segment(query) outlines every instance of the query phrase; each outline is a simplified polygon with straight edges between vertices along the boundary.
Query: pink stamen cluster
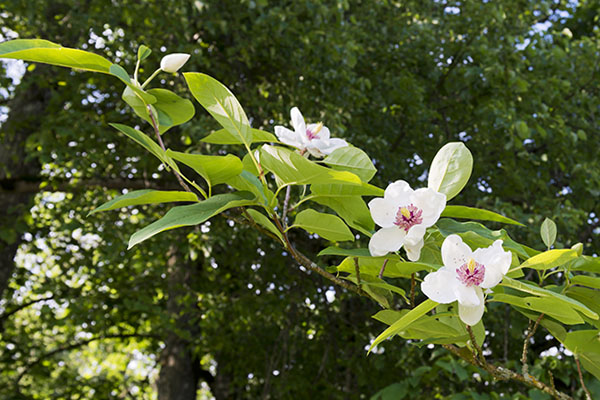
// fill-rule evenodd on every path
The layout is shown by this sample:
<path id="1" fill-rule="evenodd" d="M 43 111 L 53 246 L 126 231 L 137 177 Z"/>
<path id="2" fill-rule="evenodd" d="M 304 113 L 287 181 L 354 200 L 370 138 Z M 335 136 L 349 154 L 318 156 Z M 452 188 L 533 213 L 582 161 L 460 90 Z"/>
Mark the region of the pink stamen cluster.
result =
<path id="1" fill-rule="evenodd" d="M 306 134 L 309 140 L 312 140 L 318 138 L 318 133 L 313 133 L 310 129 L 306 129 Z"/>
<path id="2" fill-rule="evenodd" d="M 419 224 L 423 222 L 422 215 L 423 211 L 412 204 L 408 205 L 410 206 L 405 207 L 401 207 L 397 210 L 396 218 L 394 224 L 403 229 L 407 232 L 413 226 Z M 408 211 L 409 216 L 404 215 L 401 211 L 404 208 Z"/>
<path id="3" fill-rule="evenodd" d="M 473 285 L 478 286 L 483 282 L 485 274 L 485 265 L 475 262 L 474 263 L 475 265 L 472 271 L 469 267 L 468 262 L 462 265 L 457 269 L 457 273 L 459 281 L 468 287 Z"/>

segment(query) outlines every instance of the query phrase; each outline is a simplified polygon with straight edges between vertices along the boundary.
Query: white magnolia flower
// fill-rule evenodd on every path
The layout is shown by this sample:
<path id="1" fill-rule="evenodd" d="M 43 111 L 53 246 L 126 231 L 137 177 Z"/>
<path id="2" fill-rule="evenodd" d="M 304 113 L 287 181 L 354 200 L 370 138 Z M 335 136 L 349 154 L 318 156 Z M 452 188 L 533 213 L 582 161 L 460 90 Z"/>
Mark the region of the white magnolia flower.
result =
<path id="1" fill-rule="evenodd" d="M 484 298 L 483 289 L 488 289 L 497 285 L 508 271 L 511 263 L 512 257 L 510 252 L 502 249 L 502 240 L 497 240 L 490 246 L 486 248 L 479 248 L 473 252 L 470 247 L 463 242 L 459 235 L 449 235 L 442 244 L 441 254 L 444 265 L 438 270 L 427 275 L 421 285 L 422 292 L 435 302 L 447 304 L 458 300 L 459 317 L 464 323 L 472 326 L 478 323 L 484 313 Z"/>
<path id="2" fill-rule="evenodd" d="M 330 130 L 321 123 L 306 125 L 302 115 L 297 107 L 291 108 L 291 122 L 294 128 L 294 132 L 282 126 L 275 126 L 275 133 L 280 141 L 285 144 L 298 148 L 303 154 L 306 150 L 315 157 L 324 157 L 340 147 L 349 146 L 345 140 L 336 138 L 330 138 Z"/>
<path id="3" fill-rule="evenodd" d="M 397 251 L 404 246 L 408 257 L 411 261 L 418 261 L 424 242 L 423 238 L 427 228 L 433 225 L 439 218 L 446 205 L 446 195 L 429 188 L 424 188 L 413 190 L 404 180 L 399 180 L 387 186 L 383 198 L 376 198 L 370 201 L 368 205 L 374 222 L 382 228 L 373 235 L 369 243 L 369 249 L 372 256 L 383 256 L 391 252 Z"/>
<path id="4" fill-rule="evenodd" d="M 188 60 L 190 57 L 190 55 L 185 53 L 173 53 L 163 57 L 160 64 L 161 70 L 165 72 L 174 73 L 178 71 Z"/>

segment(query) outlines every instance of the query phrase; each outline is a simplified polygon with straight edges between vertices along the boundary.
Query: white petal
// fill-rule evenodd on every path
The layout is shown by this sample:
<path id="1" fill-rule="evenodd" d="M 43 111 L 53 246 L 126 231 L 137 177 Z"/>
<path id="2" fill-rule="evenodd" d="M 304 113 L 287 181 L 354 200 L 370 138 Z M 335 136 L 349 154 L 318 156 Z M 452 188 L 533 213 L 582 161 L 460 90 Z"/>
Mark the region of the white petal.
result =
<path id="1" fill-rule="evenodd" d="M 304 119 L 301 113 L 297 107 L 293 107 L 291 110 L 291 122 L 293 127 L 296 132 L 296 133 L 303 132 L 305 136 L 306 127 Z"/>
<path id="2" fill-rule="evenodd" d="M 423 220 L 422 224 L 428 227 L 432 226 L 439 218 L 446 205 L 446 196 L 443 194 L 429 188 L 422 188 L 415 190 L 411 197 L 411 202 L 417 207 L 423 211 L 422 216 Z"/>
<path id="3" fill-rule="evenodd" d="M 376 232 L 371 238 L 369 244 L 369 249 L 372 256 L 382 256 L 392 252 L 398 251 L 403 245 L 406 234 L 404 230 L 397 227 L 393 227 L 389 228 L 384 228 Z"/>
<path id="4" fill-rule="evenodd" d="M 408 183 L 402 180 L 398 180 L 388 185 L 384 193 L 384 197 L 388 200 L 392 201 L 400 205 L 406 206 L 410 204 L 410 197 L 414 191 L 413 191 Z"/>
<path id="5" fill-rule="evenodd" d="M 414 242 L 409 243 L 408 241 L 405 241 L 404 246 L 405 249 L 409 260 L 414 262 L 418 261 L 420 257 L 420 253 L 424 245 L 424 240 L 421 238 L 418 242 L 414 243 Z"/>
<path id="6" fill-rule="evenodd" d="M 483 288 L 491 288 L 497 285 L 508 271 L 512 261 L 512 256 L 510 251 L 505 251 L 502 247 L 502 240 L 496 240 L 492 245 L 486 248 L 477 249 L 473 254 L 474 259 L 485 266 L 485 273 L 483 282 L 479 286 Z"/>
<path id="7" fill-rule="evenodd" d="M 308 152 L 312 155 L 317 158 L 321 158 L 325 156 L 326 155 L 325 153 L 321 151 L 320 147 L 318 145 L 319 140 L 317 139 L 318 140 L 313 140 L 306 142 L 305 147 Z"/>
<path id="8" fill-rule="evenodd" d="M 453 234 L 448 236 L 443 242 L 441 250 L 443 263 L 445 266 L 454 270 L 467 262 L 472 256 L 472 252 L 468 245 L 466 245 L 458 235 Z"/>
<path id="9" fill-rule="evenodd" d="M 427 275 L 421 284 L 421 289 L 424 294 L 432 300 L 440 303 L 447 304 L 457 300 L 455 288 L 459 283 L 455 271 L 442 266 L 440 269 Z"/>
<path id="10" fill-rule="evenodd" d="M 319 141 L 321 140 L 313 140 L 313 142 L 326 142 L 321 145 L 321 144 L 318 145 L 320 149 L 321 152 L 325 154 L 330 154 L 337 149 L 343 147 L 348 146 L 348 144 L 345 140 L 337 138 L 333 138 L 326 141 L 325 140 Z"/>
<path id="11" fill-rule="evenodd" d="M 276 135 L 280 141 L 286 144 L 296 147 L 302 147 L 301 143 L 296 133 L 282 126 L 275 126 L 274 130 Z"/>
<path id="12" fill-rule="evenodd" d="M 416 245 L 418 242 L 423 241 L 423 238 L 426 232 L 426 228 L 423 225 L 419 224 L 410 228 L 405 239 L 405 243 L 408 244 L 412 245 Z"/>
<path id="13" fill-rule="evenodd" d="M 462 284 L 458 284 L 455 291 L 457 298 L 458 302 L 463 305 L 470 306 L 478 306 L 481 302 L 480 298 L 478 297 L 478 293 L 482 293 L 482 289 L 477 286 L 466 286 Z"/>
<path id="14" fill-rule="evenodd" d="M 375 223 L 380 226 L 384 228 L 389 228 L 394 226 L 394 222 L 398 211 L 398 205 L 395 204 L 384 198 L 373 198 L 368 204 L 369 209 L 372 217 Z"/>
<path id="15" fill-rule="evenodd" d="M 321 126 L 320 131 L 316 133 L 316 139 L 327 141 L 330 139 L 330 133 L 329 129 L 325 126 Z M 312 123 L 307 125 L 307 130 L 308 130 L 314 133 L 319 125 L 320 124 Z"/>
<path id="16" fill-rule="evenodd" d="M 482 290 L 479 288 L 477 288 L 476 292 L 480 302 L 478 305 L 472 306 L 468 306 L 464 305 L 459 302 L 458 308 L 459 314 L 460 319 L 466 324 L 472 326 L 476 325 L 481 319 L 484 312 L 484 300 Z"/>

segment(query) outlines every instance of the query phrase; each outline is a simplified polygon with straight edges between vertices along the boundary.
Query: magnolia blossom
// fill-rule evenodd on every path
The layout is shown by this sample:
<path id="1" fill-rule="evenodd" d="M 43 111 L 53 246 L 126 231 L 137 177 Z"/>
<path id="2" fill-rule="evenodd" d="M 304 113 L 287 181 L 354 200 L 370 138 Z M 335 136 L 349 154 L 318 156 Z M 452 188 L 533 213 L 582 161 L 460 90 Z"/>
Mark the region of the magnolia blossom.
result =
<path id="1" fill-rule="evenodd" d="M 174 73 L 178 71 L 188 60 L 190 57 L 190 55 L 185 53 L 173 53 L 163 57 L 160 64 L 161 70 L 165 72 Z"/>
<path id="2" fill-rule="evenodd" d="M 479 322 L 484 312 L 484 298 L 483 289 L 488 289 L 497 285 L 508 271 L 512 258 L 511 253 L 502 249 L 502 240 L 497 240 L 490 246 L 486 248 L 479 248 L 474 251 L 462 241 L 461 237 L 457 235 L 449 235 L 442 244 L 441 252 L 444 265 L 438 270 L 427 275 L 421 285 L 422 292 L 435 302 L 447 304 L 458 300 L 459 317 L 464 323 L 472 326 Z"/>
<path id="3" fill-rule="evenodd" d="M 390 252 L 398 251 L 403 245 L 410 261 L 418 261 L 424 242 L 423 238 L 427 228 L 433 225 L 439 218 L 446 205 L 446 195 L 429 188 L 424 188 L 413 190 L 408 183 L 401 179 L 387 186 L 383 198 L 376 198 L 370 201 L 368 205 L 374 222 L 382 228 L 373 235 L 369 243 L 369 249 L 372 256 L 383 256 Z"/>
<path id="4" fill-rule="evenodd" d="M 291 122 L 295 130 L 293 131 L 282 126 L 275 126 L 275 133 L 280 141 L 285 144 L 298 148 L 303 154 L 306 150 L 315 157 L 324 157 L 340 147 L 349 146 L 345 140 L 336 138 L 330 138 L 330 130 L 321 123 L 305 125 L 305 120 L 297 107 L 291 108 Z"/>

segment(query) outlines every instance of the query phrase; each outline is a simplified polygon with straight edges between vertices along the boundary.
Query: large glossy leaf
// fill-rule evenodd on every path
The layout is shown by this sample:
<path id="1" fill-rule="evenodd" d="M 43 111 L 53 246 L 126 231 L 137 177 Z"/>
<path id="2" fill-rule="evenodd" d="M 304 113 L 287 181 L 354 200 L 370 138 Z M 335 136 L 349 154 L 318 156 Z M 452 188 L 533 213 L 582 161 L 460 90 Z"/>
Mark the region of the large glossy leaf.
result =
<path id="1" fill-rule="evenodd" d="M 247 192 L 236 192 L 236 193 L 216 195 L 208 199 L 192 205 L 180 206 L 170 209 L 163 217 L 133 234 L 130 239 L 128 249 L 157 234 L 164 231 L 184 226 L 190 226 L 199 224 L 220 213 L 228 209 L 253 204 L 254 194 Z"/>
<path id="2" fill-rule="evenodd" d="M 590 272 L 600 274 L 600 257 L 584 256 L 580 256 L 570 265 L 570 269 L 573 270 Z"/>
<path id="3" fill-rule="evenodd" d="M 473 164 L 473 159 L 471 153 L 465 145 L 461 142 L 453 142 L 447 144 L 440 149 L 433 160 L 429 170 L 428 187 L 445 194 L 448 201 L 455 196 L 463 189 L 471 175 Z"/>
<path id="4" fill-rule="evenodd" d="M 571 283 L 577 285 L 585 286 L 590 288 L 599 289 L 600 289 L 600 277 L 594 277 L 583 275 L 576 275 L 571 279 Z"/>
<path id="5" fill-rule="evenodd" d="M 405 314 L 377 337 L 370 346 L 369 352 L 377 345 L 386 339 L 404 330 L 419 318 L 437 306 L 437 303 L 429 299 L 427 299 L 416 307 Z"/>
<path id="6" fill-rule="evenodd" d="M 574 299 L 564 295 L 521 281 L 518 281 L 505 276 L 500 284 L 502 286 L 512 288 L 522 292 L 531 294 L 542 297 L 552 297 L 560 300 L 570 307 L 582 313 L 592 319 L 597 320 L 599 315 L 580 302 Z"/>
<path id="7" fill-rule="evenodd" d="M 226 129 L 221 129 L 210 134 L 202 139 L 201 141 L 206 143 L 227 145 L 232 144 L 243 144 L 240 138 L 232 134 Z M 278 139 L 272 134 L 268 132 L 257 129 L 252 128 L 251 130 L 252 136 L 251 143 L 269 142 L 276 143 L 278 142 Z"/>
<path id="8" fill-rule="evenodd" d="M 559 321 L 565 324 L 572 325 L 583 323 L 584 321 L 580 315 L 569 304 L 554 297 L 536 297 L 532 296 L 522 297 L 506 294 L 499 293 L 494 295 L 493 301 L 501 302 L 504 303 L 546 314 Z"/>
<path id="9" fill-rule="evenodd" d="M 436 224 L 441 234 L 445 237 L 451 234 L 458 234 L 473 250 L 477 248 L 490 246 L 494 241 L 499 239 L 503 240 L 503 247 L 512 251 L 520 256 L 521 258 L 526 259 L 539 252 L 528 248 L 512 240 L 504 229 L 493 231 L 479 223 L 473 222 L 458 222 L 451 219 L 439 219 Z"/>
<path id="10" fill-rule="evenodd" d="M 261 202 L 266 205 L 269 204 L 274 197 L 274 193 L 261 183 L 259 179 L 248 171 L 244 170 L 243 169 L 242 173 L 228 180 L 226 183 L 236 189 L 240 191 L 249 191 L 255 194 L 257 198 Z"/>
<path id="11" fill-rule="evenodd" d="M 525 261 L 519 268 L 530 268 L 539 270 L 543 270 L 552 268 L 563 265 L 577 258 L 578 254 L 576 250 L 570 249 L 552 249 L 534 256 Z"/>
<path id="12" fill-rule="evenodd" d="M 173 127 L 185 123 L 194 116 L 195 110 L 191 101 L 187 100 L 168 90 L 158 88 L 148 90 L 147 93 L 155 97 L 156 101 L 152 104 L 159 126 L 159 130 L 161 134 Z M 140 99 L 129 86 L 124 91 L 122 97 L 125 102 L 130 105 L 138 116 L 150 123 L 151 121 L 146 104 Z"/>
<path id="13" fill-rule="evenodd" d="M 260 156 L 260 162 L 263 167 L 277 175 L 283 184 L 294 185 L 299 185 L 315 183 L 334 183 L 361 186 L 362 182 L 357 176 L 349 172 L 343 171 L 336 171 L 319 165 L 310 161 L 296 153 L 285 148 L 268 145 L 264 145 L 261 149 Z"/>
<path id="14" fill-rule="evenodd" d="M 347 197 L 343 198 L 339 197 L 321 196 L 312 197 L 312 201 L 328 207 L 334 211 L 351 227 L 370 237 L 374 228 L 374 224 L 369 209 L 361 197 Z"/>
<path id="15" fill-rule="evenodd" d="M 133 191 L 117 197 L 103 204 L 90 212 L 88 215 L 103 211 L 107 211 L 129 206 L 136 205 L 153 204 L 169 202 L 178 202 L 182 201 L 187 202 L 197 202 L 198 200 L 197 196 L 193 193 L 181 191 L 160 191 L 148 189 Z"/>
<path id="16" fill-rule="evenodd" d="M 109 70 L 112 64 L 110 61 L 96 54 L 81 50 L 63 47 L 59 45 L 46 40 L 34 39 L 17 39 L 0 43 L 0 58 L 20 59 L 26 61 L 43 63 L 82 70 L 105 73 L 110 74 Z"/>
<path id="17" fill-rule="evenodd" d="M 334 169 L 351 172 L 360 177 L 365 183 L 371 180 L 377 171 L 368 155 L 360 149 L 353 146 L 346 146 L 337 149 L 327 156 L 323 161 L 326 164 Z"/>
<path id="18" fill-rule="evenodd" d="M 461 218 L 488 221 L 492 221 L 523 226 L 525 226 L 519 222 L 504 216 L 491 211 L 464 206 L 451 205 L 447 205 L 443 211 L 440 217 Z"/>
<path id="19" fill-rule="evenodd" d="M 225 156 L 218 156 L 195 154 L 177 152 L 167 149 L 166 155 L 188 166 L 193 169 L 206 180 L 209 186 L 214 186 L 218 184 L 223 183 L 238 175 L 242 172 L 242 163 L 240 159 L 233 155 L 229 154 Z"/>
<path id="20" fill-rule="evenodd" d="M 252 140 L 252 132 L 246 115 L 242 107 L 231 91 L 217 80 L 205 74 L 188 72 L 183 74 L 190 90 L 192 94 L 199 103 L 230 133 L 242 143 L 249 147 Z"/>
<path id="21" fill-rule="evenodd" d="M 156 156 L 161 161 L 168 165 L 172 162 L 159 145 L 152 139 L 148 136 L 142 132 L 136 129 L 130 127 L 126 125 L 115 123 L 108 124 L 121 132 L 142 146 L 152 154 Z"/>
<path id="22" fill-rule="evenodd" d="M 304 229 L 310 233 L 314 233 L 328 240 L 335 241 L 353 241 L 354 237 L 352 233 L 346 225 L 341 219 L 334 215 L 317 212 L 311 209 L 301 211 L 297 216 L 292 227 L 298 227 Z"/>
<path id="23" fill-rule="evenodd" d="M 376 186 L 363 182 L 359 185 L 335 184 L 311 184 L 311 193 L 321 196 L 340 197 L 349 198 L 347 197 L 366 196 L 384 196 L 384 190 Z"/>
<path id="24" fill-rule="evenodd" d="M 360 270 L 362 275 L 378 276 L 386 259 L 388 260 L 384 271 L 384 277 L 394 278 L 405 277 L 410 277 L 412 273 L 422 271 L 436 271 L 441 266 L 419 262 L 411 262 L 401 261 L 397 255 L 388 255 L 383 257 L 371 257 L 357 256 L 359 263 Z M 343 260 L 337 267 L 338 272 L 354 273 L 355 269 L 355 260 L 356 256 L 351 256 Z"/>
<path id="25" fill-rule="evenodd" d="M 368 249 L 364 248 L 354 249 L 347 249 L 341 248 L 334 246 L 329 246 L 318 253 L 318 256 L 332 255 L 345 256 L 355 256 L 370 257 L 370 253 Z"/>

